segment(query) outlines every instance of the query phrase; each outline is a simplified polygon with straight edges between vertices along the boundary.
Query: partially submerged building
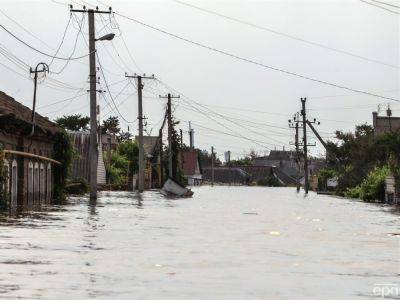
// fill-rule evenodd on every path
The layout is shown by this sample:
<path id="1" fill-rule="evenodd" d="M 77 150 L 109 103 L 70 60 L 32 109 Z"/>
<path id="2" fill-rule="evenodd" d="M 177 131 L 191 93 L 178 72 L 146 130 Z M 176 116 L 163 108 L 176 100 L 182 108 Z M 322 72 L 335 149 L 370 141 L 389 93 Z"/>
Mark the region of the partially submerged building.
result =
<path id="1" fill-rule="evenodd" d="M 18 102 L 14 99 L 3 92 L 0 92 L 0 142 L 5 154 L 5 164 L 8 174 L 8 179 L 6 185 L 6 189 L 10 196 L 10 204 L 12 208 L 21 207 L 31 207 L 51 203 L 54 189 L 54 183 L 53 172 L 55 165 L 61 163 L 52 159 L 56 135 L 61 129 L 54 123 L 36 113 L 34 131 L 31 122 L 32 110 Z"/>
<path id="2" fill-rule="evenodd" d="M 181 151 L 180 155 L 183 174 L 187 180 L 188 185 L 200 185 L 202 181 L 202 175 L 198 153 L 197 151 L 193 149 L 188 149 L 190 150 L 185 150 Z"/>

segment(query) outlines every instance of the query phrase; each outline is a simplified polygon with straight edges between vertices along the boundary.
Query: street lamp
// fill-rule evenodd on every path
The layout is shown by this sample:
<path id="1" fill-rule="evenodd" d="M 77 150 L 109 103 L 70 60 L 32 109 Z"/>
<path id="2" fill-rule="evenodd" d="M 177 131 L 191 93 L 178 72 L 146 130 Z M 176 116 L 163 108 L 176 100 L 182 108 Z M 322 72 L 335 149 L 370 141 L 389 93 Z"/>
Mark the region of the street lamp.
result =
<path id="1" fill-rule="evenodd" d="M 110 41 L 114 39 L 115 35 L 114 33 L 110 33 L 108 34 L 107 34 L 99 38 L 95 39 L 95 41 L 102 41 L 106 40 Z"/>

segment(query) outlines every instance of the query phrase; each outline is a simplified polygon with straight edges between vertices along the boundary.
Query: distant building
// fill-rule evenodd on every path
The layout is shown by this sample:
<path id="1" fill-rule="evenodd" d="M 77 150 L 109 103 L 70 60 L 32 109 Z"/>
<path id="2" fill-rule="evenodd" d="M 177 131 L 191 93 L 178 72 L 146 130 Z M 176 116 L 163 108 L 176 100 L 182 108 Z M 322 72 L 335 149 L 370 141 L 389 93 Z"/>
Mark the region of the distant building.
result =
<path id="1" fill-rule="evenodd" d="M 295 185 L 297 181 L 303 176 L 301 171 L 300 166 L 296 161 L 296 152 L 284 150 L 271 150 L 269 155 L 262 157 L 258 157 L 253 160 L 253 166 L 257 166 L 270 167 L 274 168 L 274 172 L 275 176 L 279 179 L 282 184 L 288 186 Z"/>
<path id="2" fill-rule="evenodd" d="M 116 150 L 118 146 L 118 141 L 116 135 L 112 134 L 101 134 L 101 138 L 102 150 L 105 151 L 112 150 Z"/>
<path id="3" fill-rule="evenodd" d="M 8 180 L 6 187 L 10 194 L 11 204 L 11 208 L 22 207 L 29 207 L 51 203 L 53 194 L 54 184 L 53 172 L 56 162 L 52 160 L 55 136 L 61 130 L 56 124 L 36 113 L 35 116 L 35 129 L 32 135 L 31 110 L 3 92 L 0 92 L 0 143 L 5 152 L 5 163 L 8 173 Z"/>
<path id="4" fill-rule="evenodd" d="M 400 128 L 400 117 L 395 117 L 391 116 L 391 111 L 389 108 L 386 112 L 386 116 L 379 116 L 377 111 L 372 113 L 373 117 L 373 122 L 374 134 L 377 135 L 384 134 L 382 133 L 394 132 L 398 131 Z"/>
<path id="5" fill-rule="evenodd" d="M 250 184 L 251 180 L 251 176 L 247 173 L 238 167 L 215 167 L 214 170 L 214 183 L 231 184 L 237 184 L 246 185 Z M 212 170 L 209 166 L 203 169 L 203 179 L 208 181 L 212 181 Z"/>
<path id="6" fill-rule="evenodd" d="M 186 150 L 181 152 L 181 161 L 183 173 L 186 178 L 189 185 L 197 185 L 201 184 L 202 180 L 202 175 L 199 161 L 198 152 L 194 150 Z"/>

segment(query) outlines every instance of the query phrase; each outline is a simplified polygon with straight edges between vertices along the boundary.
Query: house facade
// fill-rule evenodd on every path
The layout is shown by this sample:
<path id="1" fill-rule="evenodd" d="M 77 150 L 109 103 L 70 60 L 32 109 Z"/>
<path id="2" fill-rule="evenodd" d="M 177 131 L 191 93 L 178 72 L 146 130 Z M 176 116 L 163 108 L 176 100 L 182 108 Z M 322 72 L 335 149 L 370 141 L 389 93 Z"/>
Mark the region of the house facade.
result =
<path id="1" fill-rule="evenodd" d="M 0 92 L 0 143 L 5 155 L 5 166 L 8 175 L 7 177 L 6 188 L 10 201 L 9 203 L 12 209 L 19 207 L 24 208 L 28 208 L 51 203 L 54 189 L 54 182 L 53 173 L 55 166 L 61 163 L 52 159 L 54 151 L 54 137 L 61 130 L 58 126 L 47 119 L 36 113 L 35 118 L 34 127 L 31 122 L 32 114 L 31 110 L 3 92 Z"/>

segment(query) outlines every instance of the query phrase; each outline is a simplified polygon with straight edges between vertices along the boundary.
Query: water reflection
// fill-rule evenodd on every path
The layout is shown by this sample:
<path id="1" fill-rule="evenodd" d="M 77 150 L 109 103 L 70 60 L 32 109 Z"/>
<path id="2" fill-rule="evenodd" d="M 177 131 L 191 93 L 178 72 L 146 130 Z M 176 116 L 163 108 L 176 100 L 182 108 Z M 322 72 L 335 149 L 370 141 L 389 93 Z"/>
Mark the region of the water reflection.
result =
<path id="1" fill-rule="evenodd" d="M 398 225 L 399 213 L 391 207 L 371 204 L 309 193 L 306 200 L 292 188 L 218 187 L 195 187 L 195 196 L 189 199 L 167 199 L 154 190 L 142 194 L 122 192 L 102 192 L 97 202 L 85 198 L 71 198 L 66 205 L 44 207 L 39 211 L 0 215 L 0 298 L 85 299 L 89 298 L 142 299 L 209 299 L 299 299 L 322 298 L 333 299 L 370 298 L 375 283 L 396 283 L 399 273 L 398 248 L 400 236 Z"/>

